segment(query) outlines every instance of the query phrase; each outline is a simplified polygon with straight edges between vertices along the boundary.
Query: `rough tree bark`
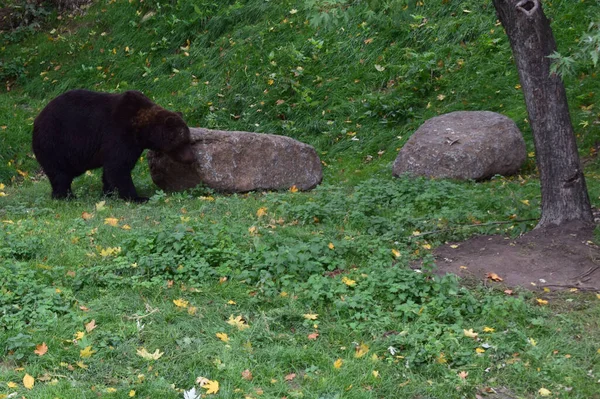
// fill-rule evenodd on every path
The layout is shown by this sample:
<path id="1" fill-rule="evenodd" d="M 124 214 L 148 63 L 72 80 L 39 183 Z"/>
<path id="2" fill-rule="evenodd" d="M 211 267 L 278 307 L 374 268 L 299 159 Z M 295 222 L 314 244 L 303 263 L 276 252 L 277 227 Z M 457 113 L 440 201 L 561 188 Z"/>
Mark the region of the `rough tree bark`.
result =
<path id="1" fill-rule="evenodd" d="M 566 94 L 561 77 L 550 73 L 551 59 L 547 57 L 556 51 L 556 44 L 549 22 L 542 9 L 541 0 L 492 0 L 500 20 L 509 39 L 517 66 L 524 95 L 535 146 L 537 164 L 540 175 L 542 200 L 541 218 L 536 228 L 575 222 L 591 226 L 593 219 L 587 189 L 577 149 L 575 137 L 568 108 Z"/>

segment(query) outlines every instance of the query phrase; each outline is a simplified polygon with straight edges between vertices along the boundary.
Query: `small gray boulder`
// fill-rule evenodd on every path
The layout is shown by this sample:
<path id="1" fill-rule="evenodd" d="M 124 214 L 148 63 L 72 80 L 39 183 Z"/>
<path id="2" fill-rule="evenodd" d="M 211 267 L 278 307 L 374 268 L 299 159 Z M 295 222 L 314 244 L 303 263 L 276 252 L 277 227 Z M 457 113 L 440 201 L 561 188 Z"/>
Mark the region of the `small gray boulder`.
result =
<path id="1" fill-rule="evenodd" d="M 400 151 L 393 165 L 393 175 L 397 177 L 406 173 L 414 175 L 438 178 L 471 179 L 479 180 L 489 178 L 495 175 L 509 175 L 517 173 L 527 156 L 525 143 L 521 133 L 516 125 L 510 118 L 497 113 L 486 111 L 459 111 L 438 116 L 427 120 L 409 139 Z"/>
<path id="2" fill-rule="evenodd" d="M 167 155 L 149 150 L 148 159 L 152 179 L 157 186 L 167 191 L 179 191 L 194 187 L 201 183 L 219 192 L 236 193 L 260 190 L 285 190 L 293 186 L 302 191 L 316 187 L 322 181 L 322 169 L 321 162 L 314 148 L 311 146 L 285 136 L 237 131 L 222 131 L 199 128 L 191 128 L 192 147 L 197 160 L 189 166 L 172 161 Z"/>

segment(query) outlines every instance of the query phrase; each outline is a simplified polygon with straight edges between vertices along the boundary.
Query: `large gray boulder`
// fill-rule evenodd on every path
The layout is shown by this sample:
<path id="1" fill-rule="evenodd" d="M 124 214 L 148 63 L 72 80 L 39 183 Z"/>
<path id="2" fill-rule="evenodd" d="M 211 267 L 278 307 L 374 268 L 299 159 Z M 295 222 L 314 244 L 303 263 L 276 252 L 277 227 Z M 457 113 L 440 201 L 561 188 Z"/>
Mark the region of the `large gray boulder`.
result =
<path id="1" fill-rule="evenodd" d="M 441 178 L 470 179 L 479 180 L 489 178 L 495 175 L 509 175 L 517 173 L 527 156 L 525 143 L 521 133 L 516 125 L 510 118 L 497 113 L 486 111 L 459 111 L 438 116 L 428 120 L 412 135 L 400 151 L 393 165 L 393 176 L 399 176 L 406 173 L 418 176 Z"/>
<path id="2" fill-rule="evenodd" d="M 194 187 L 201 183 L 219 192 L 232 193 L 260 190 L 284 190 L 295 186 L 299 190 L 310 190 L 322 181 L 322 169 L 321 162 L 314 148 L 291 138 L 283 136 L 235 131 L 222 131 L 199 128 L 190 128 L 196 160 L 191 166 L 177 163 L 164 154 L 152 151 L 148 152 L 148 161 L 152 178 L 156 185 L 167 191 L 178 191 Z"/>

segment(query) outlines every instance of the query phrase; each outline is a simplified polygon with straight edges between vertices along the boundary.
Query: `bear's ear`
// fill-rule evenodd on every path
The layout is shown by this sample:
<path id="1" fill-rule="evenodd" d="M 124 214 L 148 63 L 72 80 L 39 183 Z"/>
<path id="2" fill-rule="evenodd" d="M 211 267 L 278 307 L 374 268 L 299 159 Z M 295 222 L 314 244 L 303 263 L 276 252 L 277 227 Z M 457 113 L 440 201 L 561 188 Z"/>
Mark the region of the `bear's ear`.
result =
<path id="1" fill-rule="evenodd" d="M 165 121 L 165 123 L 166 127 L 170 128 L 174 128 L 180 125 L 180 123 L 177 118 L 173 117 L 174 116 L 169 116 Z"/>
<path id="2" fill-rule="evenodd" d="M 142 108 L 149 108 L 153 105 L 152 101 L 139 91 L 128 91 L 121 94 L 114 111 L 115 118 L 127 124 L 131 123 L 131 122 Z"/>

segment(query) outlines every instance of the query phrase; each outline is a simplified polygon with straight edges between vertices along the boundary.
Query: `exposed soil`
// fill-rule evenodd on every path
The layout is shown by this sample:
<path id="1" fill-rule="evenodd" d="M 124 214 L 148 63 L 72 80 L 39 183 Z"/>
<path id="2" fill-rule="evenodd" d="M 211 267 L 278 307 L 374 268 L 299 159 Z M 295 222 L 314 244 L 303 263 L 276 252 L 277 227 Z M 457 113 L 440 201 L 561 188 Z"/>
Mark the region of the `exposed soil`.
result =
<path id="1" fill-rule="evenodd" d="M 494 273 L 503 279 L 502 284 L 511 287 L 519 286 L 528 289 L 536 290 L 547 287 L 553 290 L 577 288 L 582 291 L 593 291 L 600 292 L 600 248 L 592 242 L 593 229 L 574 225 L 541 229 L 536 229 L 515 239 L 499 236 L 478 236 L 463 242 L 449 243 L 437 248 L 434 252 L 439 273 L 453 273 L 461 277 L 481 280 L 488 284 L 499 284 L 488 277 L 488 273 Z"/>

